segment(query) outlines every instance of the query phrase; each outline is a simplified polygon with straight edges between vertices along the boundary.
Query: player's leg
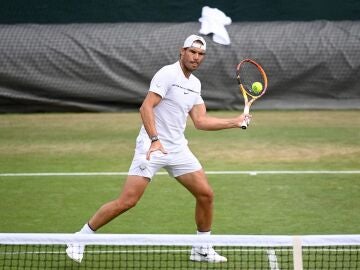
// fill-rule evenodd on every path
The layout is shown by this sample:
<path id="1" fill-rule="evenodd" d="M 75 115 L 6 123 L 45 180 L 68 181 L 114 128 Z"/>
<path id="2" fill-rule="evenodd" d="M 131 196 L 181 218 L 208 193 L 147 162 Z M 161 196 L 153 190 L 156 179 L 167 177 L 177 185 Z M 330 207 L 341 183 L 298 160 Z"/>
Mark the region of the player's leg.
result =
<path id="1" fill-rule="evenodd" d="M 140 199 L 144 192 L 149 182 L 148 178 L 140 176 L 128 176 L 122 191 L 120 195 L 117 199 L 104 204 L 99 209 L 87 223 L 83 227 L 77 234 L 89 234 L 94 233 L 98 229 L 109 222 L 116 217 L 120 215 L 136 205 Z M 82 261 L 85 248 L 85 244 L 75 243 L 68 243 L 66 251 L 67 255 L 73 260 L 79 263 Z"/>
<path id="2" fill-rule="evenodd" d="M 202 168 L 200 170 L 190 173 L 185 174 L 177 177 L 176 178 L 182 185 L 192 193 L 195 198 L 196 202 L 195 213 L 195 219 L 198 231 L 203 232 L 211 231 L 212 220 L 213 216 L 213 199 L 214 197 L 212 188 L 209 184 L 206 176 Z"/>
<path id="3" fill-rule="evenodd" d="M 135 206 L 142 196 L 146 188 L 149 183 L 149 179 L 141 176 L 130 175 L 132 176 L 128 176 L 121 193 L 118 198 L 103 205 L 99 209 L 88 222 L 89 227 L 94 231 L 98 230 L 101 227 L 111 221 L 111 220 Z"/>
<path id="4" fill-rule="evenodd" d="M 212 189 L 203 170 L 203 169 L 190 173 L 189 173 L 176 177 L 177 180 L 194 195 L 196 201 L 195 218 L 198 230 L 198 235 L 201 236 L 210 235 L 211 231 L 212 220 L 213 214 L 213 199 L 214 197 Z M 227 258 L 218 254 L 211 245 L 199 245 L 192 248 L 190 256 L 190 260 L 197 261 L 204 261 L 216 263 L 221 262 L 226 262 Z"/>
<path id="5" fill-rule="evenodd" d="M 146 152 L 136 151 L 129 170 L 128 176 L 120 195 L 116 200 L 113 200 L 101 206 L 98 210 L 92 217 L 87 224 L 86 223 L 78 233 L 93 233 L 113 219 L 135 206 L 142 196 L 151 179 L 155 174 L 163 165 L 161 162 L 146 161 Z M 84 253 L 85 247 L 83 244 L 76 243 L 74 244 L 68 244 L 66 251 L 69 257 L 77 262 L 81 262 Z"/>

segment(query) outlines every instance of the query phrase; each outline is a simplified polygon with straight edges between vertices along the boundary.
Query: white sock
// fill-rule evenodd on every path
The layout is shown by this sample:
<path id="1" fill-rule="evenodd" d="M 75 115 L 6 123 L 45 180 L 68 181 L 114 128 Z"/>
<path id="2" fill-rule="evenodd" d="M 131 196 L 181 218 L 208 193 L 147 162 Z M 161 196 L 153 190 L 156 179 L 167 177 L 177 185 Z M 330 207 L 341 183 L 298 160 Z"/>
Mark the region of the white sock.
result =
<path id="1" fill-rule="evenodd" d="M 202 236 L 210 235 L 211 233 L 211 231 L 201 232 L 202 231 L 197 231 L 197 235 Z M 202 245 L 200 246 L 193 246 L 196 248 L 205 248 L 212 247 L 207 245 Z"/>
<path id="2" fill-rule="evenodd" d="M 92 230 L 88 224 L 87 222 L 83 227 L 79 232 L 79 233 L 84 234 L 92 234 L 96 232 Z"/>
<path id="3" fill-rule="evenodd" d="M 197 231 L 197 235 L 210 235 L 211 233 L 211 231 L 203 232 Z"/>

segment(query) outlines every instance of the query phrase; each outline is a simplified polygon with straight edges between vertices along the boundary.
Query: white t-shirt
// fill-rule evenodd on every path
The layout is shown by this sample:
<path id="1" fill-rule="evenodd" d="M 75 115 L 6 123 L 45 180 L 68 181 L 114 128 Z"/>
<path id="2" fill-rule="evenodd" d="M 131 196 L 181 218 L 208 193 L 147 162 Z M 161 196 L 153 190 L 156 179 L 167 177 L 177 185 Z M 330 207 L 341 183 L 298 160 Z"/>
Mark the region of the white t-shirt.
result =
<path id="1" fill-rule="evenodd" d="M 159 138 L 165 150 L 169 152 L 177 152 L 187 146 L 187 141 L 184 135 L 188 114 L 195 104 L 203 104 L 204 102 L 201 96 L 201 84 L 199 79 L 192 74 L 186 79 L 179 62 L 165 66 L 156 73 L 151 81 L 149 91 L 156 93 L 162 97 L 162 99 L 158 105 L 154 108 L 155 122 Z M 147 152 L 150 146 L 150 140 L 144 126 L 142 126 L 137 140 L 137 150 Z"/>

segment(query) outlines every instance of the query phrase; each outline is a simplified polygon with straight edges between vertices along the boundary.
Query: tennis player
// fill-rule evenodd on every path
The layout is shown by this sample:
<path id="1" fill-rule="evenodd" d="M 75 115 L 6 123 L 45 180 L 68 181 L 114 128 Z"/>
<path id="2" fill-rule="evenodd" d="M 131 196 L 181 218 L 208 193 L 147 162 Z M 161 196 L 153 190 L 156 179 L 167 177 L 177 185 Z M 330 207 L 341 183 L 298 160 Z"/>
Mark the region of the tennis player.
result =
<path id="1" fill-rule="evenodd" d="M 155 74 L 151 81 L 149 90 L 140 108 L 140 113 L 143 123 L 136 141 L 136 146 L 133 160 L 130 167 L 127 178 L 119 198 L 103 205 L 99 209 L 78 233 L 93 233 L 107 223 L 136 205 L 154 175 L 162 168 L 166 169 L 170 176 L 174 177 L 181 184 L 194 196 L 196 201 L 195 214 L 195 220 L 197 227 L 197 235 L 210 235 L 213 216 L 213 201 L 214 195 L 201 164 L 188 147 L 188 142 L 184 135 L 187 119 L 189 115 L 197 129 L 206 130 L 217 130 L 233 128 L 239 128 L 244 119 L 245 115 L 240 115 L 233 118 L 218 118 L 209 116 L 201 94 L 201 84 L 198 78 L 192 74 L 201 64 L 204 59 L 206 50 L 206 42 L 201 36 L 189 35 L 180 49 L 180 56 L 177 62 L 163 67 Z M 211 246 L 201 246 L 191 248 L 190 260 L 196 261 L 219 262 L 226 262 L 227 258 L 218 254 Z M 82 261 L 85 246 L 78 244 L 69 244 L 66 251 L 69 257 L 78 262 Z"/>

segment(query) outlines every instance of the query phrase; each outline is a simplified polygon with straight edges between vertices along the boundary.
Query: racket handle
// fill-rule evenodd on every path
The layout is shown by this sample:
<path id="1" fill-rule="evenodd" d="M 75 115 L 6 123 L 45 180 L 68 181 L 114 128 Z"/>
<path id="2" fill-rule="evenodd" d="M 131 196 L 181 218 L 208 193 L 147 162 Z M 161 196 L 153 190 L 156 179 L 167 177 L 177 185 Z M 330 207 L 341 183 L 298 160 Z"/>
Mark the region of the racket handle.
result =
<path id="1" fill-rule="evenodd" d="M 250 122 L 250 118 L 246 115 L 248 115 L 250 110 L 250 107 L 247 103 L 244 108 L 244 111 L 245 117 L 241 125 L 242 130 L 243 129 L 246 129 Z"/>
<path id="2" fill-rule="evenodd" d="M 241 125 L 241 126 L 242 129 L 246 129 L 250 123 L 250 118 L 249 118 L 246 116 Z"/>

